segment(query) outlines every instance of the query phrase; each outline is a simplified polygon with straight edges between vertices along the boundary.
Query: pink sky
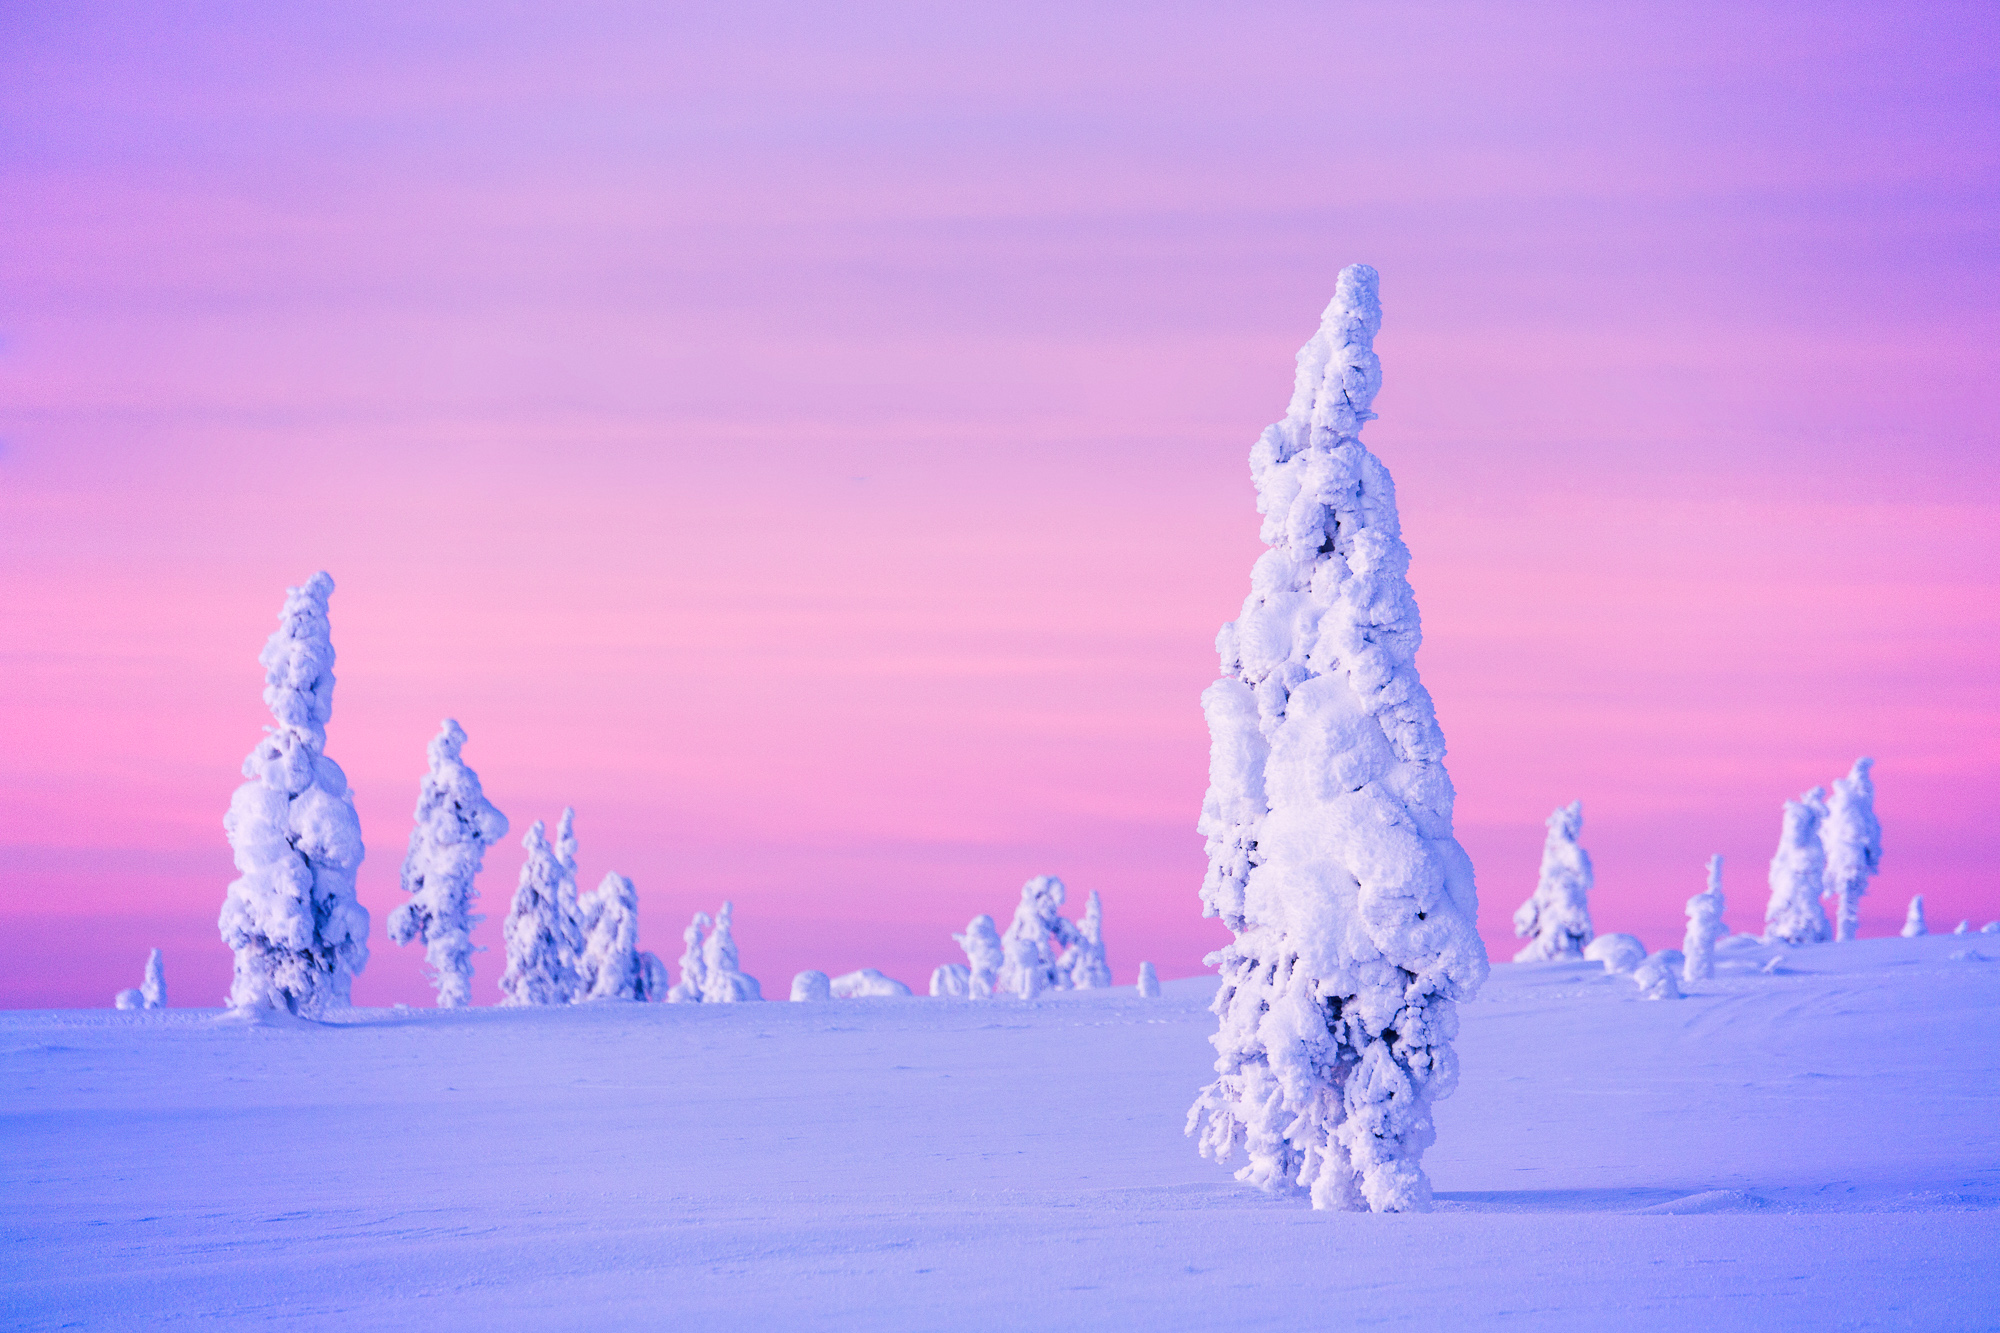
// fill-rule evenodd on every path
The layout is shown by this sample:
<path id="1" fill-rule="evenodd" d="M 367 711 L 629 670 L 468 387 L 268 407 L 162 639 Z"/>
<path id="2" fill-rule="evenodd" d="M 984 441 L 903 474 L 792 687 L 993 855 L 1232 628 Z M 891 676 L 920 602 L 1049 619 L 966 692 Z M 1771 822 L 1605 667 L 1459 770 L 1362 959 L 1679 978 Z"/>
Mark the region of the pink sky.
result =
<path id="1" fill-rule="evenodd" d="M 1598 927 L 1673 944 L 1709 852 L 1726 854 L 1731 926 L 1759 927 L 1781 800 L 1875 755 L 1888 854 L 1862 929 L 1885 934 L 1922 891 L 1935 926 L 2000 917 L 2000 471 L 1995 444 L 2000 23 L 1988 6 L 1009 6 L 409 7 L 308 15 L 268 6 L 10 6 L 0 42 L 0 1005 L 104 1005 L 160 944 L 177 1002 L 216 1004 L 229 971 L 213 922 L 231 871 L 219 819 L 264 718 L 256 656 L 288 585 L 330 569 L 340 679 L 329 747 L 358 790 L 375 953 L 356 1000 L 428 1002 L 419 956 L 384 939 L 427 740 L 447 714 L 516 833 L 488 856 L 476 997 L 496 998 L 498 934 L 530 821 L 576 806 L 586 887 L 614 868 L 640 885 L 644 944 L 671 958 L 688 914 L 734 898 L 745 966 L 780 996 L 796 969 L 877 966 L 920 987 L 972 913 L 1006 914 L 1033 873 L 1102 891 L 1115 973 L 1192 974 L 1223 932 L 1198 916 L 1206 742 L 1197 701 L 1258 549 L 1246 451 L 1288 398 L 1292 359 L 1348 261 L 1383 271 L 1385 387 L 1367 440 L 1395 471 L 1428 636 L 1419 662 L 1444 724 L 1489 947 L 1511 957 L 1510 912 L 1532 886 L 1547 811 L 1583 799 Z"/>

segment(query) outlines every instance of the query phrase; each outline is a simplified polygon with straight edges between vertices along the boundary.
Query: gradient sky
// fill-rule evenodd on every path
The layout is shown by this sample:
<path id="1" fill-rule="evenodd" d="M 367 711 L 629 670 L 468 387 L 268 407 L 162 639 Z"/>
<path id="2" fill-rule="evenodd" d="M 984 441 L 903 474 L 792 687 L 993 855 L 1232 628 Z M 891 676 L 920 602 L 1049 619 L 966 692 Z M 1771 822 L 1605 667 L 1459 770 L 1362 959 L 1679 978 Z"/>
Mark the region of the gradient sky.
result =
<path id="1" fill-rule="evenodd" d="M 1197 701 L 1258 549 L 1246 450 L 1288 400 L 1293 360 L 1348 261 L 1383 271 L 1385 386 L 1366 439 L 1395 471 L 1427 638 L 1418 663 L 1440 709 L 1490 949 L 1506 958 L 1552 806 L 1583 799 L 1598 927 L 1672 945 L 1709 852 L 1726 854 L 1730 925 L 1759 929 L 1782 800 L 1875 755 L 1887 854 L 1862 930 L 1889 933 L 1920 891 L 1936 925 L 2000 917 L 2000 468 L 1994 447 L 2000 296 L 2000 21 L 1991 5 L 771 5 L 7 4 L 0 27 L 0 1005 L 104 1005 L 161 945 L 176 1002 L 219 1003 L 229 966 L 213 925 L 231 869 L 219 819 L 265 716 L 256 657 L 288 585 L 331 570 L 339 684 L 328 749 L 352 778 L 370 851 L 360 885 L 377 927 L 358 1002 L 429 1002 L 418 955 L 384 939 L 427 741 L 447 714 L 515 833 L 488 856 L 476 998 L 497 998 L 499 931 L 530 821 L 576 806 L 585 888 L 615 867 L 640 885 L 643 943 L 671 959 L 688 914 L 734 898 L 745 967 L 781 997 L 796 969 L 878 966 L 920 988 L 973 912 L 1007 914 L 1032 873 L 1102 891 L 1115 974 L 1191 975 L 1224 932 L 1198 916 L 1206 740 Z"/>

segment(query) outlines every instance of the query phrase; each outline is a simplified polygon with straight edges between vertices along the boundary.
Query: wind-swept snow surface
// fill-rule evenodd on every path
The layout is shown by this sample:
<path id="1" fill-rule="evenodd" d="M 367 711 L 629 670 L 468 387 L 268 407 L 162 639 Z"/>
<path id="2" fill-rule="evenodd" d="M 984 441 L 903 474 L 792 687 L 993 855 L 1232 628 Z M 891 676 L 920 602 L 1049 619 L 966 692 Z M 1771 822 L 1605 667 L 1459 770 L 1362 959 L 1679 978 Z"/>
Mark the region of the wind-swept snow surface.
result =
<path id="1" fill-rule="evenodd" d="M 1414 662 L 1421 631 L 1389 472 L 1358 439 L 1382 378 L 1372 342 L 1382 320 L 1374 269 L 1357 264 L 1342 271 L 1318 332 L 1299 353 L 1295 390 L 1286 418 L 1267 429 L 1250 455 L 1267 550 L 1256 562 L 1242 615 L 1217 635 L 1223 676 L 1203 694 L 1212 738 L 1211 783 L 1199 824 L 1211 856 L 1202 899 L 1237 937 L 1211 959 L 1220 965 L 1216 1074 L 1188 1116 L 1204 1156 L 1243 1163 L 1238 1178 L 1272 1189 L 1305 1189 L 1316 1209 L 1425 1210 L 1432 1192 L 1419 1162 L 1434 1136 L 1431 1108 L 1455 1083 L 1456 1002 L 1473 996 L 1488 966 L 1477 932 L 1473 867 L 1451 832 L 1453 790 L 1443 765 L 1445 743 Z"/>
<path id="2" fill-rule="evenodd" d="M 1583 819 L 1580 799 L 1554 811 L 1546 821 L 1547 833 L 1538 884 L 1532 896 L 1517 909 L 1513 919 L 1516 936 L 1530 940 L 1515 956 L 1515 961 L 1541 961 L 1580 957 L 1594 935 L 1587 900 L 1594 879 L 1590 858 L 1579 842 Z"/>
<path id="3" fill-rule="evenodd" d="M 1820 901 L 1825 885 L 1826 857 L 1820 836 L 1821 824 L 1827 813 L 1823 789 L 1815 787 L 1796 800 L 1785 801 L 1780 843 L 1770 867 L 1770 893 L 1766 917 L 1766 939 L 1792 944 L 1816 943 L 1831 938 L 1831 928 Z"/>
<path id="4" fill-rule="evenodd" d="M 460 1007 L 471 1003 L 472 931 L 485 917 L 470 910 L 478 895 L 475 883 L 486 849 L 507 834 L 506 816 L 486 799 L 477 774 L 460 757 L 467 736 L 455 719 L 445 719 L 427 751 L 429 770 L 420 785 L 414 828 L 401 872 L 401 886 L 411 897 L 390 914 L 386 933 L 399 945 L 422 940 L 441 1007 Z"/>
<path id="5" fill-rule="evenodd" d="M 229 1028 L 212 1011 L 1 1013 L 0 1323 L 11 1329 L 490 1333 L 502 1330 L 1001 1330 L 1297 1333 L 1307 1329 L 1793 1331 L 1991 1328 L 2000 1290 L 2000 962 L 1953 961 L 1967 941 L 1939 938 L 1718 950 L 1717 977 L 1671 1003 L 1647 1003 L 1631 981 L 1580 962 L 1502 965 L 1462 1015 L 1463 1086 L 1438 1108 L 1435 1212 L 1392 1219 L 1310 1212 L 1241 1185 L 1187 1151 L 1176 1107 L 1212 1059 L 1211 979 L 1168 981 L 1157 1000 L 1118 987 L 1019 1001 L 343 1010 L 325 1024 Z"/>
<path id="6" fill-rule="evenodd" d="M 316 1015 L 349 1004 L 352 978 L 363 970 L 368 958 L 369 914 L 355 896 L 356 874 L 366 851 L 344 773 L 324 752 L 335 683 L 328 603 L 335 582 L 322 570 L 298 588 L 288 589 L 276 629 L 258 658 L 266 673 L 264 700 L 276 723 L 243 762 L 242 775 L 251 780 L 236 789 L 223 822 L 240 876 L 229 885 L 219 920 L 220 933 L 235 955 L 229 1002 L 232 1008 Z"/>
<path id="7" fill-rule="evenodd" d="M 1856 760 L 1848 777 L 1834 780 L 1833 795 L 1820 833 L 1826 857 L 1825 891 L 1836 899 L 1836 939 L 1845 942 L 1857 938 L 1860 898 L 1864 895 L 1868 880 L 1878 872 L 1882 857 L 1881 828 L 1874 811 L 1873 759 L 1865 756 Z"/>

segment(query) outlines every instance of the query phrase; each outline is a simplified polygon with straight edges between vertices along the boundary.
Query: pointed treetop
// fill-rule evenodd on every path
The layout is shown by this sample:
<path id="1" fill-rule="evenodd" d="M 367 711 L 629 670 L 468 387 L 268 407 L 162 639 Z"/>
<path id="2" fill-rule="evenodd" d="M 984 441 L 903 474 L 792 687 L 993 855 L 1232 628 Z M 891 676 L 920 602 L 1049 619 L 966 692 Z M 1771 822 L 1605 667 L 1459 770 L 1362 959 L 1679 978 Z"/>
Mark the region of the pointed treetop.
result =
<path id="1" fill-rule="evenodd" d="M 455 719 L 447 718 L 442 720 L 440 732 L 429 744 L 428 751 L 430 762 L 435 766 L 445 761 L 458 759 L 468 737 Z"/>
<path id="2" fill-rule="evenodd" d="M 1339 273 L 1335 295 L 1324 312 L 1320 329 L 1298 354 L 1295 390 L 1287 415 L 1295 450 L 1309 442 L 1295 427 L 1309 424 L 1314 432 L 1325 431 L 1336 437 L 1356 437 L 1363 423 L 1376 417 L 1370 407 L 1381 385 L 1380 361 L 1371 347 L 1382 321 L 1378 272 L 1366 264 L 1352 264 Z"/>

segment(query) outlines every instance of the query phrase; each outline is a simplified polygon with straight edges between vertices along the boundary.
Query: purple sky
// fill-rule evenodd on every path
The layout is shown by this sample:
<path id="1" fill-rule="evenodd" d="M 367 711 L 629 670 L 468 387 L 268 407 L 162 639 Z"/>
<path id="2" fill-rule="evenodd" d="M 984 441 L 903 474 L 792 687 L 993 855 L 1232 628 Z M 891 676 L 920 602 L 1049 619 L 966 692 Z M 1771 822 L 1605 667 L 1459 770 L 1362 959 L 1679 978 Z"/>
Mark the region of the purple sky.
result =
<path id="1" fill-rule="evenodd" d="M 670 957 L 689 913 L 734 898 L 745 967 L 781 996 L 796 969 L 877 966 L 919 987 L 973 912 L 1007 914 L 1031 873 L 1102 891 L 1115 973 L 1191 974 L 1223 932 L 1197 915 L 1206 743 L 1197 701 L 1258 549 L 1246 450 L 1288 399 L 1292 360 L 1348 261 L 1383 271 L 1385 387 L 1367 440 L 1396 473 L 1428 640 L 1419 661 L 1443 721 L 1490 948 L 1510 957 L 1509 914 L 1532 886 L 1547 811 L 1583 799 L 1598 927 L 1672 944 L 1709 852 L 1726 854 L 1731 926 L 1758 928 L 1781 800 L 1875 754 L 1888 857 L 1862 929 L 1884 934 L 1923 891 L 1935 925 L 2000 917 L 2000 471 L 1995 446 L 2000 21 L 1990 5 L 1142 6 L 590 6 L 8 5 L 0 35 L 0 1005 L 104 1004 L 161 944 L 179 1003 L 217 1003 L 229 968 L 213 924 L 231 870 L 219 820 L 263 719 L 256 655 L 288 585 L 329 568 L 340 679 L 329 747 L 358 789 L 375 954 L 356 999 L 427 1001 L 419 957 L 383 939 L 427 740 L 447 713 L 516 833 L 489 855 L 476 997 L 495 998 L 498 934 L 530 821 L 576 806 L 586 888 L 615 867 L 640 885 L 644 943 Z"/>

